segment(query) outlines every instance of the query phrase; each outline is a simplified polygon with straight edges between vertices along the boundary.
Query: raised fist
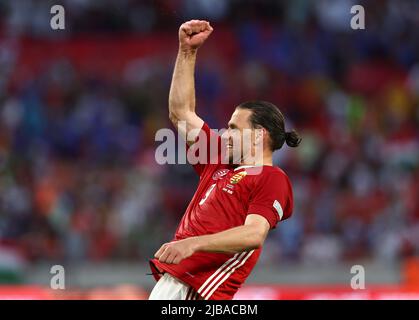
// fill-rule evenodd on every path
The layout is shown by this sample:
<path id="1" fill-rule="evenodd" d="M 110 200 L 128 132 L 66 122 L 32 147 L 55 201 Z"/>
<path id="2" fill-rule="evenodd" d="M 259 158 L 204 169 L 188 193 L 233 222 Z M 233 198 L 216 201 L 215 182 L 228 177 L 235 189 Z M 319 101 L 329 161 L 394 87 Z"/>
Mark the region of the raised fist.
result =
<path id="1" fill-rule="evenodd" d="M 207 21 L 201 20 L 191 20 L 184 23 L 180 26 L 179 31 L 179 44 L 181 49 L 186 50 L 195 50 L 199 48 L 205 41 L 209 36 L 212 33 L 213 29 Z"/>

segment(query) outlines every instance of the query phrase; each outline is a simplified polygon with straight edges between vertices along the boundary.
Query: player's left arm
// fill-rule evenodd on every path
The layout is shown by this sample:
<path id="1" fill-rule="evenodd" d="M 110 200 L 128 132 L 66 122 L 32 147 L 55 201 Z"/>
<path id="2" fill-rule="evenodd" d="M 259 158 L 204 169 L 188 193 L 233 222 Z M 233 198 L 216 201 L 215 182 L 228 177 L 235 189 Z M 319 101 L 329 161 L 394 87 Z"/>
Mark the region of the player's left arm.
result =
<path id="1" fill-rule="evenodd" d="M 156 253 L 155 256 L 160 262 L 177 264 L 199 251 L 207 252 L 230 253 L 236 253 L 260 248 L 264 242 L 270 229 L 270 225 L 267 219 L 258 214 L 249 214 L 246 219 L 244 225 L 213 234 L 194 237 L 189 238 L 164 244 Z"/>

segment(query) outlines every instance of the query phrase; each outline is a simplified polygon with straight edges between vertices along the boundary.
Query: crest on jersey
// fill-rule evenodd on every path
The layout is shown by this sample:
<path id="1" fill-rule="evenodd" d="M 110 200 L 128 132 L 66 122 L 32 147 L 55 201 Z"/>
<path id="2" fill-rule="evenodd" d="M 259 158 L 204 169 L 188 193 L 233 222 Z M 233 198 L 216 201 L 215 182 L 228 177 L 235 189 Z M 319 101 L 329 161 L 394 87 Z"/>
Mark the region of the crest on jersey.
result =
<path id="1" fill-rule="evenodd" d="M 213 174 L 212 179 L 214 180 L 218 180 L 222 178 L 224 176 L 229 172 L 229 169 L 220 169 L 218 170 Z"/>
<path id="2" fill-rule="evenodd" d="M 246 170 L 236 174 L 231 177 L 230 182 L 232 184 L 236 184 L 240 182 L 247 174 Z"/>

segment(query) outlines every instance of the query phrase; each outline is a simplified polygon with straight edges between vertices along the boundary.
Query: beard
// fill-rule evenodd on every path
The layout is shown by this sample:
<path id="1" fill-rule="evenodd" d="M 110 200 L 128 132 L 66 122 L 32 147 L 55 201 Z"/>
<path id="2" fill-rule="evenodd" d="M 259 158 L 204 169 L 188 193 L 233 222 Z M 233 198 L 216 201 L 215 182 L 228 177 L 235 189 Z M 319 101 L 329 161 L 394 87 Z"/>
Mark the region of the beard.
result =
<path id="1" fill-rule="evenodd" d="M 228 150 L 228 164 L 235 167 L 239 166 L 243 159 L 243 156 L 241 152 L 239 153 L 241 154 L 234 153 L 232 149 Z"/>

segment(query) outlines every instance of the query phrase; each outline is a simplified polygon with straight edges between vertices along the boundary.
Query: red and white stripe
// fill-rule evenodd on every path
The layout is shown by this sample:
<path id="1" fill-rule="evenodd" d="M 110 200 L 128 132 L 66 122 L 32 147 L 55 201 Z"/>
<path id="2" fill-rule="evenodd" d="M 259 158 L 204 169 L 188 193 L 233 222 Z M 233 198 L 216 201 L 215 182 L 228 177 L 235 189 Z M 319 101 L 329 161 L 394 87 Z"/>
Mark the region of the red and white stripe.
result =
<path id="1" fill-rule="evenodd" d="M 233 272 L 244 264 L 250 257 L 253 254 L 254 250 L 247 252 L 243 252 L 239 254 L 237 253 L 231 258 L 224 263 L 219 269 L 210 276 L 198 290 L 197 293 L 201 295 L 205 300 L 208 300 L 218 288 L 222 283 L 224 283 Z"/>
<path id="2" fill-rule="evenodd" d="M 186 295 L 185 300 L 198 300 L 199 296 L 197 292 L 191 287 L 189 287 Z"/>

